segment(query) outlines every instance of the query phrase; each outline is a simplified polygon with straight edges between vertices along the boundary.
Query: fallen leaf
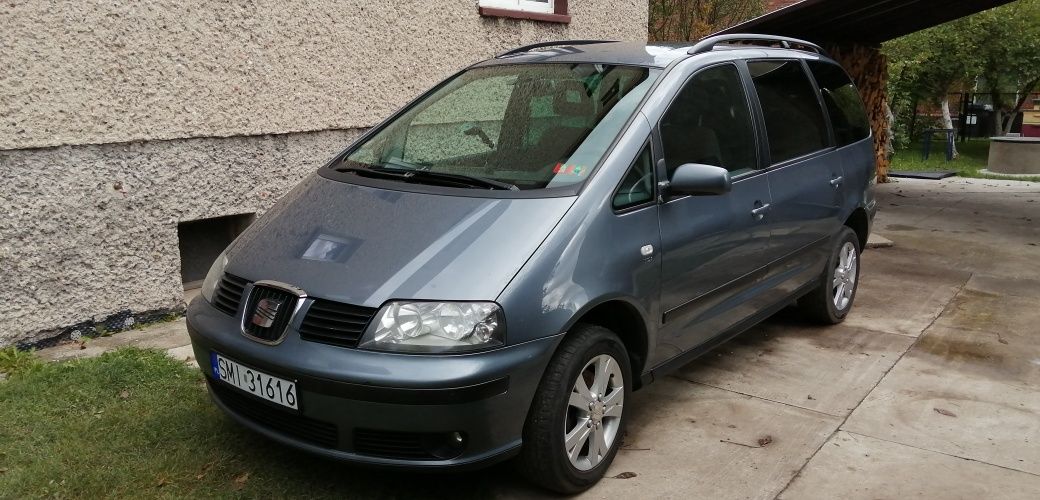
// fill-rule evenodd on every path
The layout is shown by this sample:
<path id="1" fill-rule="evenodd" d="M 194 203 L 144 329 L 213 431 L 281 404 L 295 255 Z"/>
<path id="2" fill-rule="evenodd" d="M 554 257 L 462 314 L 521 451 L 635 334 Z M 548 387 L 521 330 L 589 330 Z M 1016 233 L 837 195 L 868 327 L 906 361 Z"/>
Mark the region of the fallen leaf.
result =
<path id="1" fill-rule="evenodd" d="M 81 341 L 78 342 L 78 346 L 80 350 L 85 350 L 86 348 L 86 341 L 81 340 Z"/>
<path id="2" fill-rule="evenodd" d="M 161 488 L 169 484 L 171 484 L 170 483 L 165 475 L 159 477 L 156 486 L 157 488 Z"/>
<path id="3" fill-rule="evenodd" d="M 623 472 L 615 476 L 613 476 L 613 478 L 618 479 L 627 479 L 632 478 L 637 476 L 637 474 L 633 472 Z"/>
<path id="4" fill-rule="evenodd" d="M 956 414 L 948 410 L 940 408 L 933 408 L 935 412 L 936 412 L 942 415 L 950 417 L 955 417 L 956 419 L 957 415 Z"/>
<path id="5" fill-rule="evenodd" d="M 122 390 L 119 394 L 119 398 L 125 400 L 129 398 L 131 393 L 127 390 Z"/>
<path id="6" fill-rule="evenodd" d="M 999 342 L 1006 345 L 1010 343 L 1006 340 L 1002 338 L 1001 338 L 997 340 Z"/>
<path id="7" fill-rule="evenodd" d="M 807 398 L 809 400 L 815 400 L 815 399 L 812 395 L 808 395 Z"/>
<path id="8" fill-rule="evenodd" d="M 205 464 L 202 468 L 199 474 L 195 476 L 197 480 L 201 480 L 205 477 L 209 470 L 215 463 L 215 461 L 212 461 Z"/>
<path id="9" fill-rule="evenodd" d="M 250 472 L 246 472 L 238 476 L 233 479 L 233 489 L 236 491 L 242 490 L 245 486 L 249 478 Z"/>
<path id="10" fill-rule="evenodd" d="M 0 468 L 0 474 L 6 473 L 9 469 L 7 468 Z"/>
<path id="11" fill-rule="evenodd" d="M 764 447 L 768 445 L 773 442 L 773 438 L 771 436 L 767 435 L 757 440 L 757 442 L 760 447 Z"/>

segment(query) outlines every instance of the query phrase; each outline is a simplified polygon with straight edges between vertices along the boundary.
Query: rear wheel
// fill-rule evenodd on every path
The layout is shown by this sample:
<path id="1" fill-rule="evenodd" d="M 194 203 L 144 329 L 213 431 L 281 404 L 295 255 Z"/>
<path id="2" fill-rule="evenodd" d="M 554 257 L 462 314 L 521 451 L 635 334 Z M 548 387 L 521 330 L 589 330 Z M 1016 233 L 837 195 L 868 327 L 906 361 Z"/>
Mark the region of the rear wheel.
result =
<path id="1" fill-rule="evenodd" d="M 858 285 L 860 248 L 859 240 L 856 234 L 848 227 L 843 227 L 833 246 L 826 269 L 823 274 L 821 283 L 798 301 L 798 307 L 809 319 L 823 323 L 836 324 L 843 321 L 851 309 Z"/>
<path id="2" fill-rule="evenodd" d="M 524 443 L 519 460 L 522 471 L 532 481 L 546 488 L 563 493 L 576 493 L 589 488 L 601 478 L 617 453 L 624 430 L 624 405 L 630 391 L 628 382 L 630 365 L 626 350 L 616 335 L 603 327 L 579 324 L 564 341 L 550 362 L 533 402 L 524 430 Z"/>

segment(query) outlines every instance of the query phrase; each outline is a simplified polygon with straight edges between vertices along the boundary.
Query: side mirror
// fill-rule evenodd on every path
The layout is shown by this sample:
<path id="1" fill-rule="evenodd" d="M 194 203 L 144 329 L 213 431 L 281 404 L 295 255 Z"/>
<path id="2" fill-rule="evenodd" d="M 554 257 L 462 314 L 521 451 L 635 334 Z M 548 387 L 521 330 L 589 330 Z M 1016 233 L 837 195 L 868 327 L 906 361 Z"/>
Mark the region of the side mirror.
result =
<path id="1" fill-rule="evenodd" d="M 731 190 L 731 182 L 729 173 L 726 169 L 711 165 L 688 163 L 679 166 L 673 173 L 669 183 L 668 194 L 673 195 L 721 195 L 727 193 Z"/>

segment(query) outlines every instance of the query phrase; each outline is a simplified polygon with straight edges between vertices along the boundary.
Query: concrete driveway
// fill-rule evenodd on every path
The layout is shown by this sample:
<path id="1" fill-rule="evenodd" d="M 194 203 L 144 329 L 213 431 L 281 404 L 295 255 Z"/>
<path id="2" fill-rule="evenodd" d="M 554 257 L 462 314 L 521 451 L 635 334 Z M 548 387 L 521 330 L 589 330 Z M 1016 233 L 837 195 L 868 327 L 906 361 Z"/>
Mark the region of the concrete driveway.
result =
<path id="1" fill-rule="evenodd" d="M 954 179 L 943 181 L 903 181 L 879 186 L 880 210 L 874 229 L 894 241 L 895 247 L 869 250 L 863 255 L 861 283 L 853 312 L 844 324 L 831 327 L 808 325 L 785 312 L 633 396 L 625 444 L 604 481 L 583 496 L 587 498 L 865 498 L 1040 498 L 1040 223 L 1040 184 Z M 486 471 L 435 477 L 432 483 L 422 476 L 348 468 L 343 471 L 343 484 L 381 485 L 403 496 L 501 497 L 510 498 L 543 496 L 502 465 Z M 92 342 L 90 349 L 111 349 L 105 342 L 169 348 L 174 355 L 186 355 L 183 320 L 132 336 L 123 334 Z M 73 349 L 64 352 L 77 357 L 87 353 Z M 58 348 L 47 357 L 64 358 Z"/>

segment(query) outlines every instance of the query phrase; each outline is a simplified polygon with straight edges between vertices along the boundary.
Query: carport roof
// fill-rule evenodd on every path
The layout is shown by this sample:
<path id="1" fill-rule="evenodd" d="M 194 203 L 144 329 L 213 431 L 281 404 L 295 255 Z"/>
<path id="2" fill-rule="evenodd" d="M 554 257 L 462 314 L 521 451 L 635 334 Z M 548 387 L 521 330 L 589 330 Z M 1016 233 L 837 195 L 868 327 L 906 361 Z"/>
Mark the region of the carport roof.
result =
<path id="1" fill-rule="evenodd" d="M 818 42 L 852 42 L 876 44 L 1008 3 L 1014 0 L 865 0 L 853 2 L 845 0 L 805 0 L 719 32 L 720 34 L 741 33 L 757 33 L 787 36 Z"/>

